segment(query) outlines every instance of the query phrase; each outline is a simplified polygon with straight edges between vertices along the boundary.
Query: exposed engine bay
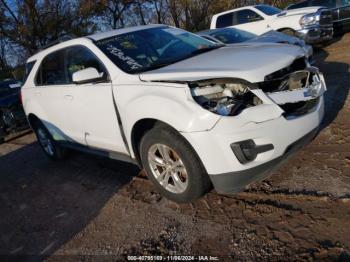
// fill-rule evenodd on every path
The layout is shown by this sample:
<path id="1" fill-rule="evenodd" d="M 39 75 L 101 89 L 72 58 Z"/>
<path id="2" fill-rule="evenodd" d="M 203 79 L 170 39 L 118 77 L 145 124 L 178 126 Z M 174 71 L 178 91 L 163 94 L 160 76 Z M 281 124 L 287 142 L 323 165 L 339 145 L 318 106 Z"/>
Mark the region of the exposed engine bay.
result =
<path id="1" fill-rule="evenodd" d="M 286 115 L 294 114 L 307 114 L 317 104 L 318 98 L 326 89 L 323 85 L 317 68 L 310 67 L 304 70 L 300 70 L 289 73 L 281 77 L 254 84 L 246 83 L 242 81 L 238 81 L 233 79 L 218 79 L 198 82 L 190 84 L 192 96 L 196 102 L 206 109 L 214 113 L 224 116 L 232 116 L 237 115 L 246 108 L 259 105 L 264 102 L 251 91 L 253 89 L 260 89 L 273 101 L 277 104 L 285 111 Z"/>
<path id="2" fill-rule="evenodd" d="M 218 80 L 206 81 L 194 84 L 191 89 L 192 97 L 193 95 L 194 100 L 204 108 L 214 113 L 225 116 L 233 116 L 238 114 L 245 108 L 262 104 L 262 101 L 249 90 L 248 86 L 244 83 L 236 82 L 238 83 L 232 83 L 232 80 L 228 79 Z"/>

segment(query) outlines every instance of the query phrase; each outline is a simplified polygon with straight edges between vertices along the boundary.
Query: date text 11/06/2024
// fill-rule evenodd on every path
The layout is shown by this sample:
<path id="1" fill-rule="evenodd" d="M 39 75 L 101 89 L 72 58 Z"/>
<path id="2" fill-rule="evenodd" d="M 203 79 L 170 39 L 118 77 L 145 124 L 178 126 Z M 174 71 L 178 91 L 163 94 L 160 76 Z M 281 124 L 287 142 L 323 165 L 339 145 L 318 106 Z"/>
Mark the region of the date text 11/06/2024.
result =
<path id="1" fill-rule="evenodd" d="M 214 256 L 164 256 L 158 255 L 160 256 L 127 256 L 128 261 L 218 261 L 219 259 L 218 257 Z"/>

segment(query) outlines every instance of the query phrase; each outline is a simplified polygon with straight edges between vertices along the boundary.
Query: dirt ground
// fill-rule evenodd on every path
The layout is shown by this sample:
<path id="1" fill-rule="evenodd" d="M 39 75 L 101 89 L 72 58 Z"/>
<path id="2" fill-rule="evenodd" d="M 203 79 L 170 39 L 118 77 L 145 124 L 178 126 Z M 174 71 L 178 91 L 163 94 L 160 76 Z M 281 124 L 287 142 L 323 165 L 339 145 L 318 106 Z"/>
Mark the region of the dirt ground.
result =
<path id="1" fill-rule="evenodd" d="M 179 205 L 162 198 L 154 189 L 148 180 L 137 177 L 139 170 L 132 165 L 78 153 L 72 154 L 70 158 L 62 162 L 51 162 L 42 153 L 32 133 L 11 140 L 0 146 L 0 255 L 40 255 L 49 261 L 76 260 L 114 260 L 126 255 L 140 254 L 147 255 L 212 255 L 224 260 L 236 259 L 240 261 L 263 260 L 331 260 L 350 261 L 350 75 L 350 32 L 323 49 L 316 51 L 316 65 L 324 72 L 329 89 L 326 96 L 326 117 L 320 133 L 313 142 L 295 155 L 268 179 L 252 186 L 244 192 L 232 197 L 218 196 L 214 191 L 194 203 Z"/>

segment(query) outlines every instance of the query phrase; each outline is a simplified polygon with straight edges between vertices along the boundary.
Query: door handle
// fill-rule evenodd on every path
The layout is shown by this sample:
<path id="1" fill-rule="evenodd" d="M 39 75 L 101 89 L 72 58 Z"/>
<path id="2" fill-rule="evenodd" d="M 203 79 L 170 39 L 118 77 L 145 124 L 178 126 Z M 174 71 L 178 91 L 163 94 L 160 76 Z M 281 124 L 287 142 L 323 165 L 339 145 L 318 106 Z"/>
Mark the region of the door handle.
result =
<path id="1" fill-rule="evenodd" d="M 41 94 L 41 93 L 37 91 L 38 92 L 33 93 L 37 96 L 40 96 Z"/>
<path id="2" fill-rule="evenodd" d="M 65 95 L 64 98 L 68 100 L 73 100 L 73 96 L 69 95 Z"/>

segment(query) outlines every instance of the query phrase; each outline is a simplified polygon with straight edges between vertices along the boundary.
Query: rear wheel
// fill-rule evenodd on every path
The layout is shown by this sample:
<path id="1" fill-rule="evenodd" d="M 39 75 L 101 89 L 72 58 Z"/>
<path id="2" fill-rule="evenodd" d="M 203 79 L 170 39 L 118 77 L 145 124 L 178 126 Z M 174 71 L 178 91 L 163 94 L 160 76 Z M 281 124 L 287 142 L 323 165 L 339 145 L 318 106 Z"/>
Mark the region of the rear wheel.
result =
<path id="1" fill-rule="evenodd" d="M 159 126 L 147 132 L 142 139 L 140 146 L 140 152 L 142 163 L 150 179 L 165 197 L 176 202 L 189 202 L 205 194 L 211 187 L 211 183 L 207 174 L 199 159 L 193 149 L 181 135 L 174 130 L 166 126 Z"/>
<path id="2" fill-rule="evenodd" d="M 52 136 L 46 128 L 41 122 L 37 121 L 36 122 L 33 127 L 35 133 L 38 141 L 45 154 L 51 159 L 55 160 L 59 160 L 64 158 L 66 154 L 66 150 L 57 144 L 57 143 L 53 138 Z"/>

